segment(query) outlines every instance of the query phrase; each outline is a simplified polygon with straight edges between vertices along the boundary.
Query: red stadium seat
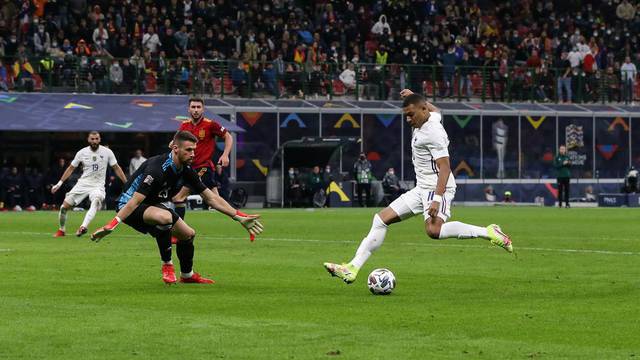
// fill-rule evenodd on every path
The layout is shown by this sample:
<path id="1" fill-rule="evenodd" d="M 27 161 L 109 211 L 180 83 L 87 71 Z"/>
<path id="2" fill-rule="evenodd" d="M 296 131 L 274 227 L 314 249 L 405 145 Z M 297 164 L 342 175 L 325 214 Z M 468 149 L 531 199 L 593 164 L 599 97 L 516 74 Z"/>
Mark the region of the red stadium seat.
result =
<path id="1" fill-rule="evenodd" d="M 154 75 L 152 74 L 146 74 L 145 81 L 145 92 L 149 93 L 153 93 L 157 92 L 157 81 Z"/>

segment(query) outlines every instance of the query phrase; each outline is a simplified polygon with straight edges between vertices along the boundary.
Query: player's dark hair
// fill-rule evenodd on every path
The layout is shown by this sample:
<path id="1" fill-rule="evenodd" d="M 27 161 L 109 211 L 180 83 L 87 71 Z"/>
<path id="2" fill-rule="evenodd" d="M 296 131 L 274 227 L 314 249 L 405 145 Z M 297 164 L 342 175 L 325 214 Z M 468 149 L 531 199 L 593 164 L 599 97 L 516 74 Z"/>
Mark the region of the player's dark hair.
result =
<path id="1" fill-rule="evenodd" d="M 404 98 L 403 105 L 401 106 L 405 107 L 411 105 L 419 105 L 424 103 L 426 99 L 422 96 L 414 93 Z"/>
<path id="2" fill-rule="evenodd" d="M 189 141 L 195 143 L 197 143 L 197 139 L 195 135 L 188 131 L 178 131 L 174 136 L 173 141 L 174 143 L 179 144 L 185 141 Z"/>
<path id="3" fill-rule="evenodd" d="M 92 131 L 90 131 L 88 135 L 88 136 L 93 135 L 100 135 L 98 131 L 94 130 Z"/>
<path id="4" fill-rule="evenodd" d="M 193 102 L 200 102 L 204 107 L 204 99 L 200 97 L 190 97 L 189 100 L 188 104 L 190 105 Z"/>

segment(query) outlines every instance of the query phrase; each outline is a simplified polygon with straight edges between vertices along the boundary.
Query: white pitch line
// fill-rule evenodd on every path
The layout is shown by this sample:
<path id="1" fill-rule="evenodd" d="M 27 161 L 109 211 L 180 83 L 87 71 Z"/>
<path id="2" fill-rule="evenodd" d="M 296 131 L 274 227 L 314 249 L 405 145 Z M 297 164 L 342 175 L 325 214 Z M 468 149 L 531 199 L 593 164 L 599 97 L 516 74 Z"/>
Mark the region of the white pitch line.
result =
<path id="1" fill-rule="evenodd" d="M 622 251 L 587 249 L 574 249 L 552 248 L 530 247 L 523 247 L 515 246 L 516 252 L 525 251 L 553 252 L 564 253 L 600 254 L 609 255 L 640 255 L 640 252 Z M 357 244 L 355 241 L 343 240 L 308 239 L 292 238 L 258 237 L 258 241 L 279 242 L 314 243 L 321 243 Z M 429 242 L 431 240 L 425 240 L 425 242 L 402 242 L 401 245 L 450 248 L 464 248 L 485 249 L 491 247 L 490 245 L 458 244 L 444 244 L 437 241 Z M 198 238 L 209 239 L 247 240 L 248 236 L 244 237 L 230 236 L 219 236 L 197 235 Z M 43 235 L 52 236 L 48 233 L 36 232 L 12 232 L 0 231 L 0 234 L 25 235 Z M 133 238 L 140 238 L 145 235 L 124 235 L 115 235 L 116 237 Z"/>
<path id="2" fill-rule="evenodd" d="M 6 248 L 5 249 L 1 248 L 0 248 L 0 252 L 10 252 L 14 250 Z"/>

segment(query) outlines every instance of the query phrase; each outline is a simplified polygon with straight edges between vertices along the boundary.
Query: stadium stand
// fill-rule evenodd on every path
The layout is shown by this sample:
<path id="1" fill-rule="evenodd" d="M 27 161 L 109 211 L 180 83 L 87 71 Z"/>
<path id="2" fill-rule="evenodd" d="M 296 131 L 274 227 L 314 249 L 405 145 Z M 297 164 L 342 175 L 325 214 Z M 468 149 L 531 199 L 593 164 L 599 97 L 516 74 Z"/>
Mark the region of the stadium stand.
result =
<path id="1" fill-rule="evenodd" d="M 291 97 L 342 96 L 386 100 L 395 99 L 398 88 L 409 87 L 425 93 L 434 98 L 475 98 L 498 101 L 632 102 L 638 95 L 637 73 L 640 20 L 636 6 L 628 2 L 488 1 L 326 1 L 304 2 L 290 0 L 233 2 L 222 0 L 196 1 L 49 1 L 14 0 L 2 2 L 0 14 L 0 57 L 5 71 L 0 72 L 0 87 L 15 91 L 64 91 L 108 93 L 196 93 L 214 96 L 271 97 Z M 339 76 L 350 64 L 355 64 L 355 87 L 344 86 Z"/>

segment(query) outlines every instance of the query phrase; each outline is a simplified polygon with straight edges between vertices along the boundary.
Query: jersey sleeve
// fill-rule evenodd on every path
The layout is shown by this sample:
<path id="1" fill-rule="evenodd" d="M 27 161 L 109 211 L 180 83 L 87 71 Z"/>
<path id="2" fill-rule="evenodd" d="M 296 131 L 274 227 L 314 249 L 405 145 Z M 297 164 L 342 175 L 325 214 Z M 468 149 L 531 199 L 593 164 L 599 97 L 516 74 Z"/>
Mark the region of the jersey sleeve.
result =
<path id="1" fill-rule="evenodd" d="M 179 129 L 178 130 L 178 131 L 182 131 L 186 130 L 186 122 L 182 122 L 180 125 Z"/>
<path id="2" fill-rule="evenodd" d="M 211 121 L 210 129 L 212 136 L 219 137 L 224 137 L 227 132 L 227 129 L 215 121 Z"/>
<path id="3" fill-rule="evenodd" d="M 113 166 L 117 164 L 118 163 L 116 158 L 112 150 L 109 149 L 108 158 L 108 162 L 109 166 Z"/>
<path id="4" fill-rule="evenodd" d="M 432 156 L 434 160 L 436 160 L 445 157 L 449 157 L 448 147 L 449 141 L 446 133 L 443 128 L 439 131 L 437 131 L 428 135 L 426 145 Z"/>
<path id="5" fill-rule="evenodd" d="M 81 150 L 76 153 L 74 158 L 71 162 L 71 166 L 72 166 L 75 168 L 79 167 L 80 164 L 82 159 L 82 150 Z"/>
<path id="6" fill-rule="evenodd" d="M 162 185 L 163 178 L 163 172 L 159 169 L 155 169 L 151 166 L 147 166 L 142 174 L 138 175 L 139 179 L 134 180 L 139 182 L 139 184 L 135 191 L 146 196 L 148 196 L 155 189 Z"/>
<path id="7" fill-rule="evenodd" d="M 207 188 L 203 183 L 198 175 L 193 168 L 190 167 L 184 171 L 184 179 L 185 183 L 191 187 L 195 192 L 199 194 L 205 191 Z"/>

